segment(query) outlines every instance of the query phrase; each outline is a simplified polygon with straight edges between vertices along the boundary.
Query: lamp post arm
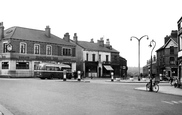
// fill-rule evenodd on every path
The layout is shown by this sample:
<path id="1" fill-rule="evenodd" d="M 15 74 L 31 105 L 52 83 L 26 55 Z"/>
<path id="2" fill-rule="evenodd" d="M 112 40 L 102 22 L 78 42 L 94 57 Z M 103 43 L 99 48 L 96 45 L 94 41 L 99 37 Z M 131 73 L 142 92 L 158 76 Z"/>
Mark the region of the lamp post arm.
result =
<path id="1" fill-rule="evenodd" d="M 133 36 L 129 39 L 132 40 L 132 38 L 136 38 L 139 42 L 141 40 L 137 38 L 138 37 Z"/>
<path id="2" fill-rule="evenodd" d="M 149 38 L 148 35 L 146 35 L 142 36 L 139 40 L 140 40 L 145 37 L 147 37 L 147 40 Z"/>

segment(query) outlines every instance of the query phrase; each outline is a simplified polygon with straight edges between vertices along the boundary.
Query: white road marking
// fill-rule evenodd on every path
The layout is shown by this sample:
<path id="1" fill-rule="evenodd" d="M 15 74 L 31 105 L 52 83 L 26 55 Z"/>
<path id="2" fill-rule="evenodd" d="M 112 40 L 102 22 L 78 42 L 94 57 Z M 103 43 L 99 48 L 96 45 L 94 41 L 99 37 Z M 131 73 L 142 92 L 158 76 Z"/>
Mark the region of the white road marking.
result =
<path id="1" fill-rule="evenodd" d="M 175 101 L 170 101 L 176 104 L 179 104 L 179 102 Z"/>
<path id="2" fill-rule="evenodd" d="M 166 101 L 162 101 L 162 102 L 174 105 L 174 103 Z"/>

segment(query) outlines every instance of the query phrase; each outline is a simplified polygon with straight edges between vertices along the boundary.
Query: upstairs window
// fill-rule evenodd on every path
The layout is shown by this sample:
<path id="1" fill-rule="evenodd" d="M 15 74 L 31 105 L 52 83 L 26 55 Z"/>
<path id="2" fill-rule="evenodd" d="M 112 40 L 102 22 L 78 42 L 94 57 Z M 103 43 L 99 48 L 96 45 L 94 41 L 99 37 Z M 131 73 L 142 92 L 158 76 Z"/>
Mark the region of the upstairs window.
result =
<path id="1" fill-rule="evenodd" d="M 86 55 L 86 61 L 88 61 L 88 52 Z"/>
<path id="2" fill-rule="evenodd" d="M 38 44 L 34 44 L 34 54 L 40 54 L 40 45 Z"/>
<path id="3" fill-rule="evenodd" d="M 170 54 L 174 54 L 174 46 L 170 46 Z"/>
<path id="4" fill-rule="evenodd" d="M 109 55 L 106 55 L 106 62 L 110 61 L 109 60 Z"/>
<path id="5" fill-rule="evenodd" d="M 69 48 L 63 48 L 63 56 L 71 56 L 71 49 Z"/>
<path id="6" fill-rule="evenodd" d="M 4 53 L 8 52 L 7 48 L 8 44 L 9 43 L 3 43 L 3 53 Z"/>
<path id="7" fill-rule="evenodd" d="M 101 54 L 99 54 L 99 61 L 101 61 Z"/>
<path id="8" fill-rule="evenodd" d="M 52 55 L 52 46 L 51 45 L 47 45 L 46 48 L 46 55 Z"/>
<path id="9" fill-rule="evenodd" d="M 92 61 L 95 62 L 95 54 L 92 54 Z"/>
<path id="10" fill-rule="evenodd" d="M 20 45 L 20 53 L 25 53 L 23 54 L 27 53 L 27 44 L 23 42 L 21 42 Z"/>

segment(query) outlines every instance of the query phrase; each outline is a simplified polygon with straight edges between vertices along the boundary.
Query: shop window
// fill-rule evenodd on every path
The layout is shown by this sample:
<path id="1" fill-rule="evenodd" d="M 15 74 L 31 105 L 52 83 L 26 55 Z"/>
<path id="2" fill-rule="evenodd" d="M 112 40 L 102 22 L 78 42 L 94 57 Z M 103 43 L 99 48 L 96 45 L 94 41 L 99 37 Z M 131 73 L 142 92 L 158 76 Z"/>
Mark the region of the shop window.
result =
<path id="1" fill-rule="evenodd" d="M 47 45 L 46 48 L 46 54 L 48 55 L 52 55 L 52 46 L 51 45 Z"/>
<path id="2" fill-rule="evenodd" d="M 9 62 L 2 62 L 2 69 L 9 69 Z"/>
<path id="3" fill-rule="evenodd" d="M 20 53 L 27 53 L 27 44 L 23 42 L 21 42 L 20 45 Z"/>
<path id="4" fill-rule="evenodd" d="M 39 67 L 38 65 L 41 63 L 39 62 L 34 62 L 34 70 L 39 70 L 38 66 Z"/>
<path id="5" fill-rule="evenodd" d="M 34 44 L 34 54 L 40 54 L 40 45 L 38 44 Z"/>
<path id="6" fill-rule="evenodd" d="M 29 69 L 29 62 L 17 62 L 16 65 L 16 69 Z"/>
<path id="7" fill-rule="evenodd" d="M 175 58 L 174 57 L 170 57 L 170 64 L 175 64 Z"/>

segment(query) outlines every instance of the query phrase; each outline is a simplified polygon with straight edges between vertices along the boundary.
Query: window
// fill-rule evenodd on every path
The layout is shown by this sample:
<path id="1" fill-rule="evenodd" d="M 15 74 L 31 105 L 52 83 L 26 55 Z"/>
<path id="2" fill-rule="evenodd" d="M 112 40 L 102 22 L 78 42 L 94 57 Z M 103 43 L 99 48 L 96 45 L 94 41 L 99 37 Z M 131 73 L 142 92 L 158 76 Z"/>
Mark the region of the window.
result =
<path id="1" fill-rule="evenodd" d="M 99 61 L 101 61 L 101 54 L 99 54 Z"/>
<path id="2" fill-rule="evenodd" d="M 170 57 L 170 64 L 175 64 L 175 58 L 174 57 Z"/>
<path id="3" fill-rule="evenodd" d="M 71 49 L 69 48 L 63 48 L 63 56 L 71 56 Z"/>
<path id="4" fill-rule="evenodd" d="M 174 54 L 174 46 L 170 46 L 170 54 Z"/>
<path id="5" fill-rule="evenodd" d="M 27 44 L 23 42 L 21 42 L 20 45 L 20 53 L 27 53 Z"/>
<path id="6" fill-rule="evenodd" d="M 39 70 L 39 66 L 40 62 L 34 62 L 34 70 Z"/>
<path id="7" fill-rule="evenodd" d="M 17 62 L 16 65 L 16 69 L 29 69 L 29 62 Z"/>
<path id="8" fill-rule="evenodd" d="M 8 44 L 9 43 L 3 43 L 3 53 L 4 53 L 8 52 L 7 48 Z"/>
<path id="9" fill-rule="evenodd" d="M 109 60 L 109 55 L 106 55 L 106 62 L 110 61 Z"/>
<path id="10" fill-rule="evenodd" d="M 86 61 L 88 61 L 88 52 L 86 55 Z"/>
<path id="11" fill-rule="evenodd" d="M 46 54 L 48 55 L 52 55 L 52 46 L 51 45 L 47 45 L 46 48 Z"/>
<path id="12" fill-rule="evenodd" d="M 34 44 L 34 54 L 40 54 L 40 45 L 38 44 Z"/>
<path id="13" fill-rule="evenodd" d="M 95 54 L 92 54 L 92 61 L 95 62 Z"/>
<path id="14" fill-rule="evenodd" d="M 2 69 L 9 69 L 9 62 L 2 62 Z"/>
<path id="15" fill-rule="evenodd" d="M 179 45 L 180 49 L 181 51 L 182 49 L 182 36 L 181 34 L 179 39 L 180 47 Z"/>

